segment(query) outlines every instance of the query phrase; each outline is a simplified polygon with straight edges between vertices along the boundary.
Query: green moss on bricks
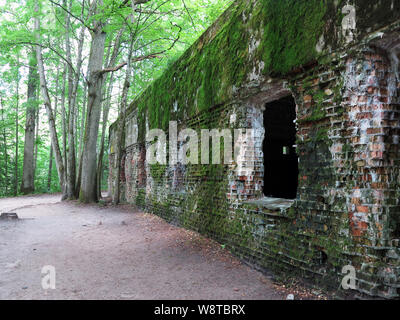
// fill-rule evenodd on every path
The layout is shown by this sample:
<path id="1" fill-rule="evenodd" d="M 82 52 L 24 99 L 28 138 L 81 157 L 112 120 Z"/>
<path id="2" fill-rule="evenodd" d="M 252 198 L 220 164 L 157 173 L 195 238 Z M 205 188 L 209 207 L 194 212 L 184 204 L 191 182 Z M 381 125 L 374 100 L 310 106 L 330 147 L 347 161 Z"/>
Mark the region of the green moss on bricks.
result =
<path id="1" fill-rule="evenodd" d="M 261 9 L 259 13 L 264 22 L 264 29 L 262 46 L 260 46 L 261 57 L 265 64 L 265 73 L 274 74 L 285 74 L 295 67 L 302 65 L 316 58 L 317 56 L 316 45 L 323 32 L 326 22 L 325 18 L 327 14 L 327 1 L 321 0 L 298 1 L 288 0 L 269 0 L 260 2 Z"/>
<path id="2" fill-rule="evenodd" d="M 287 212 L 287 217 L 290 219 L 295 219 L 296 215 L 296 210 L 294 206 L 292 206 L 292 208 L 291 206 Z"/>
<path id="3" fill-rule="evenodd" d="M 319 128 L 316 133 L 314 139 L 314 141 L 318 142 L 323 141 L 330 142 L 330 140 L 328 136 L 329 129 L 327 128 Z"/>
<path id="4" fill-rule="evenodd" d="M 146 191 L 143 189 L 139 189 L 138 191 L 138 195 L 136 197 L 135 202 L 138 206 L 145 207 L 146 201 Z"/>
<path id="5" fill-rule="evenodd" d="M 147 119 L 150 128 L 158 128 L 166 130 L 170 120 L 178 119 L 186 119 L 217 105 L 222 104 L 230 100 L 233 94 L 233 86 L 238 88 L 244 85 L 248 80 L 255 67 L 264 65 L 263 73 L 269 75 L 283 75 L 293 69 L 311 61 L 318 56 L 315 48 L 318 40 L 322 33 L 327 13 L 327 1 L 321 0 L 302 1 L 290 0 L 263 0 L 261 1 L 237 1 L 190 48 L 174 63 L 169 67 L 161 77 L 154 81 L 136 101 L 132 104 L 128 113 L 136 107 L 139 111 L 139 117 L 143 120 Z M 145 121 L 139 121 L 139 136 L 144 136 L 145 128 Z M 258 47 L 250 52 L 250 43 L 259 43 Z M 173 106 L 178 106 L 178 110 L 173 110 Z"/>
<path id="6" fill-rule="evenodd" d="M 341 9 L 346 1 L 300 0 L 243 0 L 236 3 L 186 52 L 132 104 L 130 111 L 137 112 L 139 127 L 139 140 L 143 147 L 146 126 L 167 130 L 169 120 L 178 120 L 181 128 L 225 128 L 230 126 L 230 117 L 233 113 L 237 116 L 239 128 L 247 123 L 250 108 L 240 99 L 264 90 L 255 81 L 250 82 L 249 75 L 264 63 L 263 75 L 274 76 L 287 80 L 298 106 L 299 126 L 297 145 L 299 157 L 299 195 L 292 207 L 282 214 L 272 215 L 266 210 L 260 210 L 256 205 L 231 202 L 227 199 L 245 198 L 246 189 L 233 188 L 236 177 L 229 172 L 232 168 L 220 165 L 186 165 L 183 171 L 185 183 L 181 190 L 172 186 L 171 176 L 166 174 L 166 166 L 150 165 L 151 178 L 147 183 L 147 189 L 132 190 L 129 200 L 148 211 L 161 216 L 170 222 L 199 232 L 218 241 L 234 251 L 237 256 L 252 264 L 278 272 L 310 278 L 323 278 L 340 275 L 342 266 L 348 264 L 356 265 L 362 263 L 365 256 L 373 261 L 375 252 L 364 247 L 371 242 L 365 239 L 357 243 L 352 239 L 349 211 L 349 205 L 357 182 L 354 177 L 361 176 L 354 159 L 352 141 L 344 137 L 349 122 L 346 102 L 343 98 L 344 88 L 343 81 L 347 59 L 333 53 L 324 57 L 316 52 L 315 46 L 321 34 L 325 35 L 326 49 L 330 48 L 331 38 L 340 34 Z M 369 228 L 376 234 L 396 232 L 397 212 L 385 212 L 392 220 Z M 315 59 L 319 62 L 318 67 L 297 68 Z M 342 145 L 342 151 L 332 155 L 331 143 Z M 363 201 L 368 204 L 373 202 L 372 194 L 363 194 Z M 384 204 L 394 208 L 396 196 Z M 239 100 L 232 92 L 234 86 L 239 90 Z M 398 190 L 398 183 L 394 182 L 388 188 Z M 334 278 L 328 281 L 337 286 Z M 354 42 L 354 54 L 358 50 Z M 258 171 L 253 178 L 258 179 Z"/>
<path id="7" fill-rule="evenodd" d="M 154 180 L 157 183 L 161 183 L 163 180 L 167 167 L 166 165 L 161 165 L 157 163 L 158 164 L 150 165 L 150 172 L 151 176 Z"/>
<path id="8" fill-rule="evenodd" d="M 245 223 L 247 218 L 243 212 L 235 212 L 232 216 L 230 213 L 230 205 L 226 197 L 228 181 L 227 182 L 226 168 L 222 165 L 212 165 L 208 166 L 202 166 L 203 177 L 207 180 L 198 183 L 194 188 L 192 195 L 183 206 L 183 211 L 179 218 L 182 226 L 193 229 L 203 234 L 213 237 L 221 243 L 225 243 L 229 246 L 248 245 L 252 242 L 250 227 Z M 196 176 L 195 173 L 199 168 L 196 166 L 188 166 L 186 174 L 191 177 Z M 233 235 L 239 235 L 238 239 Z"/>
<path id="9" fill-rule="evenodd" d="M 326 112 L 324 107 L 320 105 L 315 107 L 314 107 L 311 114 L 306 117 L 302 118 L 297 121 L 299 124 L 303 124 L 309 122 L 315 122 L 320 121 L 326 118 Z"/>

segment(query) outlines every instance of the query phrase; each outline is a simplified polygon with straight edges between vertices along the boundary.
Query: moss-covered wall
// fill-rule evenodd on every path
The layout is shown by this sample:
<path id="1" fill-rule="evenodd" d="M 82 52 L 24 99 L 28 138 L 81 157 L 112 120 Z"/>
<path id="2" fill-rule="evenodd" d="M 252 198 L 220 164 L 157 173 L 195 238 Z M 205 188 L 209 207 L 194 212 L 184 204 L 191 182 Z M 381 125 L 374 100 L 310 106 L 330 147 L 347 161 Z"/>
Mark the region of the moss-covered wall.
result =
<path id="1" fill-rule="evenodd" d="M 167 128 L 169 120 L 176 119 L 189 118 L 200 112 L 233 99 L 238 88 L 248 83 L 252 76 L 258 78 L 262 76 L 283 74 L 314 59 L 318 54 L 315 48 L 317 42 L 324 30 L 325 20 L 333 14 L 328 9 L 329 5 L 327 1 L 313 0 L 309 1 L 266 0 L 262 1 L 239 1 L 230 7 L 216 23 L 208 29 L 190 49 L 158 79 L 131 105 L 131 109 L 138 108 L 141 115 L 144 119 L 147 110 L 152 109 L 148 116 L 150 128 Z M 165 95 L 166 89 L 169 94 Z"/>
<path id="2" fill-rule="evenodd" d="M 351 265 L 357 269 L 357 294 L 393 298 L 399 297 L 400 269 L 399 230 L 398 175 L 399 103 L 398 81 L 396 77 L 396 35 L 399 30 L 400 9 L 397 1 L 249 0 L 236 2 L 185 53 L 130 106 L 126 120 L 125 137 L 124 176 L 120 178 L 126 200 L 163 217 L 171 222 L 200 232 L 216 239 L 244 260 L 262 269 L 272 270 L 283 277 L 296 275 L 337 291 L 342 277 L 342 266 Z M 229 165 L 149 165 L 145 158 L 146 150 L 145 133 L 153 127 L 167 131 L 171 120 L 177 120 L 180 129 L 189 127 L 198 131 L 203 128 L 255 128 L 257 133 L 252 150 L 237 143 L 244 160 L 254 163 L 252 172 L 241 173 L 236 162 Z M 265 133 L 262 120 L 265 103 L 291 94 L 297 103 L 297 150 L 299 157 L 299 184 L 297 197 L 292 205 L 270 207 L 261 201 L 264 168 L 262 145 Z M 110 187 L 115 183 L 115 153 L 114 124 L 111 128 Z"/>

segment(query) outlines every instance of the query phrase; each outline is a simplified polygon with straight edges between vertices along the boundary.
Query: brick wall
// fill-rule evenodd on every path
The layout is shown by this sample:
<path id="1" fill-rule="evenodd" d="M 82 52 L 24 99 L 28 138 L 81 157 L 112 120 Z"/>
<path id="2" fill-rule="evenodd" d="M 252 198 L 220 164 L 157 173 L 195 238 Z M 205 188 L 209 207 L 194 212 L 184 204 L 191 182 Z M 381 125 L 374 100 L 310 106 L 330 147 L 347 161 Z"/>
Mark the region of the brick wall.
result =
<path id="1" fill-rule="evenodd" d="M 297 276 L 345 295 L 350 292 L 338 288 L 343 277 L 342 268 L 346 265 L 354 266 L 357 273 L 357 289 L 351 292 L 360 296 L 399 298 L 400 278 L 399 134 L 400 130 L 398 64 L 395 54 L 399 25 L 390 24 L 378 34 L 354 29 L 354 41 L 343 45 L 347 38 L 339 39 L 329 48 L 327 39 L 321 57 L 278 77 L 267 76 L 261 72 L 263 64 L 256 60 L 254 53 L 261 40 L 249 38 L 249 69 L 246 80 L 239 88 L 235 84 L 222 102 L 213 104 L 208 109 L 189 114 L 190 104 L 177 107 L 179 96 L 185 96 L 184 92 L 172 93 L 169 119 L 178 121 L 180 129 L 191 128 L 199 132 L 205 128 L 254 129 L 255 134 L 253 142 L 248 144 L 239 139 L 233 142 L 241 160 L 225 165 L 151 165 L 146 162 L 146 150 L 149 146 L 140 131 L 147 132 L 152 125 L 155 109 L 142 107 L 148 100 L 139 100 L 132 104 L 125 126 L 124 171 L 119 180 L 123 188 L 123 199 L 160 216 L 172 223 L 194 230 L 211 237 L 224 244 L 238 257 L 262 270 L 273 271 L 276 276 L 286 277 Z M 299 183 L 296 201 L 282 205 L 270 206 L 261 200 L 264 175 L 264 156 L 262 147 L 265 134 L 263 119 L 265 104 L 291 94 L 297 105 L 297 151 L 299 158 Z M 112 189 L 115 182 L 115 134 L 112 126 L 111 139 L 109 184 Z M 213 39 L 217 38 L 214 26 L 194 46 L 192 50 L 202 50 L 210 37 L 210 46 L 214 46 Z M 190 62 L 183 61 L 176 69 L 182 70 L 190 68 Z M 167 72 L 176 87 L 187 80 L 184 75 L 178 82 Z M 361 4 L 357 2 L 357 10 L 367 10 Z M 152 95 L 144 93 L 144 99 L 152 99 Z M 378 26 L 376 20 L 370 30 Z M 379 29 L 384 25 L 379 19 Z M 363 17 L 360 22 L 367 24 Z"/>

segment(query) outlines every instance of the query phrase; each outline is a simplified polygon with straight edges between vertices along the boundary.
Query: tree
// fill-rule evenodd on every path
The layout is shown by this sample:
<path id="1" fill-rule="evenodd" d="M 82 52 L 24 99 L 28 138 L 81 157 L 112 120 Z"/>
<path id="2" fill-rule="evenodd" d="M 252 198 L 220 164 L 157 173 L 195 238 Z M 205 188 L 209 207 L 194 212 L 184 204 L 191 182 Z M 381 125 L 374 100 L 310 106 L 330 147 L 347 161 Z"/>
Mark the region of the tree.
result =
<path id="1" fill-rule="evenodd" d="M 35 14 L 36 12 L 34 27 L 36 42 L 36 55 L 39 75 L 41 92 L 45 107 L 48 118 L 51 141 L 52 146 L 55 157 L 56 163 L 60 184 L 63 194 L 64 199 L 66 194 L 65 181 L 65 169 L 58 141 L 54 115 L 53 112 L 49 93 L 47 83 L 42 54 L 42 49 L 40 44 L 41 40 L 40 35 L 40 16 L 38 15 L 39 11 L 39 1 L 37 0 L 35 2 Z"/>
<path id="2" fill-rule="evenodd" d="M 129 101 L 133 99 L 193 42 L 198 36 L 222 10 L 223 6 L 216 0 L 67 0 L 3 0 L 0 10 L 0 89 L 2 93 L 0 127 L 0 196 L 14 194 L 20 189 L 22 193 L 61 191 L 63 199 L 73 199 L 79 196 L 83 202 L 97 201 L 101 196 L 101 188 L 108 131 L 108 126 L 118 115 L 123 118 Z M 19 153 L 22 146 L 24 150 L 23 160 Z M 20 129 L 21 123 L 25 123 L 25 131 Z M 21 99 L 27 103 L 20 104 Z"/>
<path id="3" fill-rule="evenodd" d="M 93 21 L 93 27 L 90 28 L 91 34 L 91 46 L 89 58 L 89 67 L 88 72 L 89 76 L 88 85 L 88 98 L 86 122 L 82 158 L 82 173 L 80 187 L 80 193 L 79 197 L 82 202 L 94 202 L 98 200 L 97 196 L 96 179 L 97 149 L 97 143 L 99 124 L 101 111 L 103 78 L 105 72 L 102 71 L 106 37 L 106 33 L 104 29 L 105 25 L 101 18 Z M 96 0 L 92 2 L 90 16 L 101 13 L 103 2 L 102 0 Z"/>
<path id="4" fill-rule="evenodd" d="M 38 82 L 38 75 L 36 67 L 36 55 L 34 50 L 32 50 L 29 62 L 28 89 L 27 90 L 26 116 L 24 150 L 23 167 L 23 175 L 22 179 L 21 192 L 25 194 L 33 193 L 34 189 L 34 173 L 35 163 L 34 159 L 35 151 L 35 138 L 36 116 L 37 103 L 36 98 L 36 93 Z"/>

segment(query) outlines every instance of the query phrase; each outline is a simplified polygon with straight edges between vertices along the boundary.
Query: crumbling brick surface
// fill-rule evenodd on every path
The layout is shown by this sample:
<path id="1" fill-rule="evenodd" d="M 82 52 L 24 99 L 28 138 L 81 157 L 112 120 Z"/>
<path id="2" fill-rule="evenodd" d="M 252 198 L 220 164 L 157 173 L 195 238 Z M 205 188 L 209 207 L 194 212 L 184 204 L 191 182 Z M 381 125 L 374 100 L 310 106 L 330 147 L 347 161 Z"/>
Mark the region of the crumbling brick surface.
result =
<path id="1" fill-rule="evenodd" d="M 399 17 L 387 12 L 386 18 L 373 20 L 367 8 L 385 13 L 388 9 L 381 2 L 370 8 L 369 2 L 355 1 L 356 12 L 362 12 L 359 29 L 338 30 L 334 14 L 328 21 L 322 35 L 316 37 L 319 56 L 278 76 L 261 71 L 267 62 L 256 53 L 267 45 L 261 37 L 262 32 L 254 31 L 254 16 L 262 25 L 256 3 L 252 1 L 229 10 L 174 66 L 180 73 L 173 77 L 169 72 L 132 105 L 126 123 L 125 157 L 121 165 L 126 169 L 120 179 L 126 200 L 158 215 L 171 222 L 202 233 L 224 244 L 237 256 L 260 269 L 271 270 L 278 276 L 304 278 L 322 287 L 335 290 L 341 296 L 349 293 L 339 287 L 343 278 L 342 268 L 348 264 L 356 269 L 357 287 L 351 292 L 361 296 L 387 298 L 398 298 L 400 285 L 400 222 L 399 187 L 400 85 L 396 38 L 400 31 Z M 255 129 L 254 143 L 250 145 L 239 140 L 235 143 L 241 162 L 252 163 L 252 170 L 244 170 L 235 162 L 225 165 L 150 165 L 146 161 L 145 131 L 155 127 L 155 113 L 161 127 L 166 130 L 162 114 L 166 119 L 178 121 L 179 129 L 191 128 L 197 131 L 206 128 Z M 292 94 L 297 105 L 297 151 L 299 158 L 299 185 L 296 199 L 283 205 L 270 206 L 263 204 L 264 157 L 262 144 L 266 134 L 263 122 L 264 104 Z M 237 41 L 248 41 L 243 57 L 249 67 L 242 83 L 229 83 L 230 78 L 218 78 L 227 72 L 223 60 L 220 67 L 208 66 L 216 75 L 197 87 L 197 98 L 192 102 L 193 93 L 174 90 L 193 80 L 186 70 L 196 70 L 196 58 L 220 47 L 218 28 L 222 28 L 221 35 L 235 24 L 244 25 L 249 35 L 230 39 L 233 47 Z M 113 135 L 114 125 L 111 129 L 109 187 L 113 188 L 115 181 L 115 140 Z M 171 105 L 152 106 L 150 102 L 157 98 L 156 86 L 164 90 Z M 216 90 L 213 98 L 203 96 L 203 89 L 213 83 L 220 83 L 209 89 Z M 198 106 L 208 100 L 210 104 L 205 110 Z M 249 14 L 247 5 L 253 8 L 253 15 Z M 334 38 L 327 36 L 333 29 Z"/>

